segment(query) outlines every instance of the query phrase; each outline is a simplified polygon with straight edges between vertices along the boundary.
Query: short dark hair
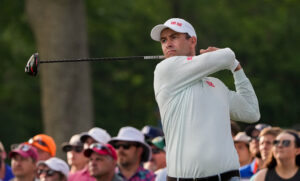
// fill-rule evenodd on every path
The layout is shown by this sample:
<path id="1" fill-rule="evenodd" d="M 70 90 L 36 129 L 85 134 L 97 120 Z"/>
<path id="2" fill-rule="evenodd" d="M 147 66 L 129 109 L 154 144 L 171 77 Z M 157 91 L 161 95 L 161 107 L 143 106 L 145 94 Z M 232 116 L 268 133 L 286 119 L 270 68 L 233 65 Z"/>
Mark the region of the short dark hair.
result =
<path id="1" fill-rule="evenodd" d="M 190 39 L 192 37 L 187 33 L 185 33 L 186 39 Z"/>

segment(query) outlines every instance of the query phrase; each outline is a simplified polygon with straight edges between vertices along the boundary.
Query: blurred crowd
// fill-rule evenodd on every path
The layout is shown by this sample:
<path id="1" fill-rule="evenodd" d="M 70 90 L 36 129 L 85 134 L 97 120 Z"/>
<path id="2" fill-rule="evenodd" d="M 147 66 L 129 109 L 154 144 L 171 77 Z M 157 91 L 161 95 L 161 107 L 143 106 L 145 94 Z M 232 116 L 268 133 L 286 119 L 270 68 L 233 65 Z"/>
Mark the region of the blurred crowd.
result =
<path id="1" fill-rule="evenodd" d="M 70 140 L 65 142 L 61 146 L 56 145 L 55 141 L 51 136 L 44 134 L 39 134 L 21 143 L 11 145 L 11 150 L 7 153 L 0 141 L 0 181 L 34 181 L 38 180 L 45 181 L 126 181 L 166 181 L 167 172 L 166 169 L 166 156 L 164 135 L 162 130 L 157 127 L 147 125 L 140 130 L 129 126 L 121 128 L 116 137 L 111 137 L 107 131 L 99 127 L 95 127 L 85 132 L 73 135 Z M 300 167 L 300 144 L 299 133 L 295 130 L 288 130 L 266 124 L 249 125 L 242 131 L 236 122 L 231 122 L 232 137 L 239 159 L 241 180 L 266 180 L 271 181 L 289 179 L 299 180 L 300 176 L 299 165 Z M 68 156 L 66 161 L 56 156 L 57 149 L 61 149 Z M 4 162 L 8 156 L 11 160 L 10 165 Z"/>

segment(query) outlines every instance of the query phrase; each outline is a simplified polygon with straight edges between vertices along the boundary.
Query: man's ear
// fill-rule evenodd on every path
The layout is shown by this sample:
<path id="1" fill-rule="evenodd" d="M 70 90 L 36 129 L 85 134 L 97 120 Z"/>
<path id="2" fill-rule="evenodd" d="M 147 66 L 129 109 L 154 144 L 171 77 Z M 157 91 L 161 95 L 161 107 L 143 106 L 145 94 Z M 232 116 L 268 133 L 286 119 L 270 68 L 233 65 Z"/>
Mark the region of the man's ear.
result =
<path id="1" fill-rule="evenodd" d="M 296 155 L 300 155 L 300 148 L 296 148 Z"/>
<path id="2" fill-rule="evenodd" d="M 197 43 L 197 38 L 195 37 L 191 37 L 192 43 L 196 45 Z"/>

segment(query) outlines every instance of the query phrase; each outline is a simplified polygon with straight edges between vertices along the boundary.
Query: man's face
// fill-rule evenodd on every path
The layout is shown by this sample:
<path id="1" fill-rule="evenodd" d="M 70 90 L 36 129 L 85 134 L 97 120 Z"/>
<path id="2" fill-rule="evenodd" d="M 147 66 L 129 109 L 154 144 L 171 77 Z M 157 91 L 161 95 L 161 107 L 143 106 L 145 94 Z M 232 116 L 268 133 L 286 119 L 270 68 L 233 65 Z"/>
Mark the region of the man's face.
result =
<path id="1" fill-rule="evenodd" d="M 193 56 L 195 55 L 195 51 L 194 49 L 196 45 L 196 38 L 194 37 L 188 38 L 187 40 L 186 35 L 187 34 L 182 33 L 178 33 L 168 28 L 161 32 L 161 40 L 160 40 L 162 48 L 163 53 L 166 59 L 167 58 L 174 56 Z"/>
<path id="2" fill-rule="evenodd" d="M 252 155 L 253 156 L 255 157 L 259 155 L 260 151 L 259 150 L 259 144 L 258 137 L 260 132 L 258 130 L 254 130 L 251 135 L 251 140 L 249 144 L 249 148 Z"/>
<path id="3" fill-rule="evenodd" d="M 53 170 L 47 166 L 45 165 L 40 165 L 38 171 L 37 170 L 38 176 L 38 177 L 40 180 L 41 181 L 66 181 L 65 177 L 61 176 L 59 172 Z"/>
<path id="4" fill-rule="evenodd" d="M 41 159 L 42 161 L 47 160 L 52 157 L 50 153 L 40 149 L 36 147 L 38 152 L 38 158 L 39 162 Z"/>
<path id="5" fill-rule="evenodd" d="M 140 160 L 143 149 L 141 146 L 137 146 L 137 144 L 133 142 L 120 141 L 114 144 L 117 151 L 118 159 L 118 165 L 122 167 L 126 167 L 137 164 L 140 164 Z"/>
<path id="6" fill-rule="evenodd" d="M 77 146 L 78 147 L 73 146 L 72 150 L 67 152 L 67 160 L 69 165 L 72 166 L 76 166 L 80 167 L 84 165 L 88 162 L 88 158 L 84 156 L 83 152 L 83 150 L 84 152 L 83 147 Z M 80 148 L 82 149 L 79 149 Z"/>
<path id="7" fill-rule="evenodd" d="M 97 141 L 91 137 L 89 135 L 86 140 L 84 142 L 84 149 L 90 148 L 89 147 L 90 145 L 94 143 L 97 143 Z"/>
<path id="8" fill-rule="evenodd" d="M 12 158 L 11 163 L 12 170 L 15 176 L 18 177 L 22 177 L 30 175 L 34 175 L 36 170 L 36 162 L 31 159 L 33 158 L 29 157 L 25 158 L 18 154 L 17 154 Z"/>
<path id="9" fill-rule="evenodd" d="M 99 178 L 104 176 L 112 172 L 113 173 L 117 163 L 114 159 L 107 155 L 100 155 L 97 153 L 93 152 L 90 157 L 89 159 L 89 163 L 88 163 L 90 175 L 96 178 Z"/>
<path id="10" fill-rule="evenodd" d="M 271 151 L 273 144 L 274 139 L 275 141 L 275 137 L 272 135 L 263 135 L 265 136 L 261 136 L 259 140 L 259 148 L 261 155 L 262 160 L 266 160 L 269 156 L 270 153 L 271 155 Z"/>
<path id="11" fill-rule="evenodd" d="M 159 169 L 167 167 L 166 166 L 166 153 L 162 150 L 159 149 L 153 145 L 151 146 L 152 150 L 152 157 L 150 161 L 150 162 L 153 166 L 154 170 L 155 171 Z"/>
<path id="12" fill-rule="evenodd" d="M 235 142 L 234 144 L 237 151 L 239 157 L 239 161 L 241 165 L 242 166 L 246 164 L 244 163 L 248 163 L 252 158 L 251 154 L 249 150 L 249 148 L 246 143 L 242 142 Z"/>

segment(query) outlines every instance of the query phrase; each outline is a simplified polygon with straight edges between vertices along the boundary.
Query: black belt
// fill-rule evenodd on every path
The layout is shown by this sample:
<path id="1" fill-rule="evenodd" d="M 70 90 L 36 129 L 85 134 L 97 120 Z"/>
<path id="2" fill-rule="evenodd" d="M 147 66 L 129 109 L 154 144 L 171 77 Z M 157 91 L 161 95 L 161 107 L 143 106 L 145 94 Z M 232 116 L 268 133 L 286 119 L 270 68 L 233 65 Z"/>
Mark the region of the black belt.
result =
<path id="1" fill-rule="evenodd" d="M 205 177 L 201 178 L 176 178 L 167 176 L 167 181 L 219 181 L 219 177 L 218 175 L 214 175 L 214 176 Z M 233 177 L 239 177 L 240 175 L 238 170 L 233 170 L 231 171 L 225 172 L 220 174 L 221 180 L 222 181 L 227 181 L 231 179 Z"/>

